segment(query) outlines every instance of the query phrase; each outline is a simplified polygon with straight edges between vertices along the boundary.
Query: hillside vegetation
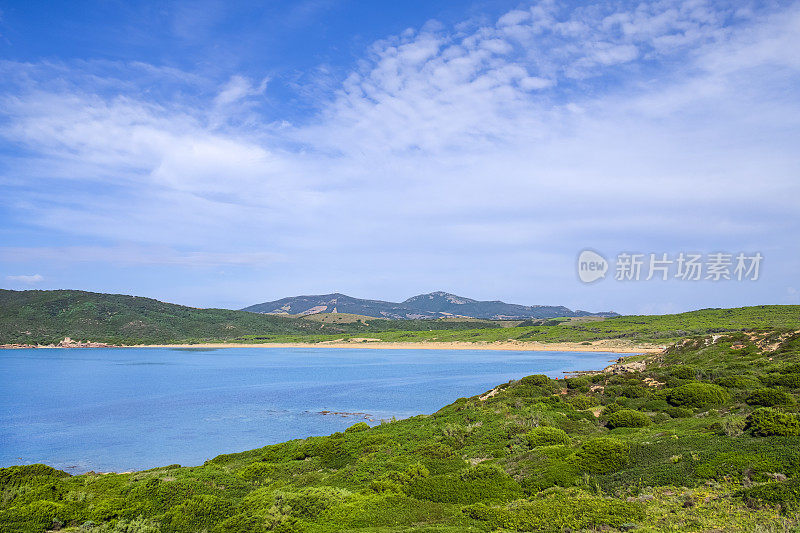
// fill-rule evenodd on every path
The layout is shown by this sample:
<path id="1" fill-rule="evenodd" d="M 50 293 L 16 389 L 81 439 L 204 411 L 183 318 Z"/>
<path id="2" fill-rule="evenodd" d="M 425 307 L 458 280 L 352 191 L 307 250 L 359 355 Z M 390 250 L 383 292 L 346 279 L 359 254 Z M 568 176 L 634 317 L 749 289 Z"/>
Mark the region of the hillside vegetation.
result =
<path id="1" fill-rule="evenodd" d="M 411 297 L 402 302 L 393 302 L 355 298 L 339 293 L 290 297 L 245 307 L 243 310 L 260 313 L 275 313 L 299 316 L 320 313 L 339 313 L 358 314 L 378 318 L 405 319 L 433 319 L 457 316 L 493 320 L 501 319 L 512 320 L 563 317 L 602 316 L 615 316 L 614 312 L 598 313 L 591 313 L 584 311 L 574 311 L 563 306 L 534 305 L 530 306 L 511 304 L 499 301 L 479 301 L 444 292 L 439 291 Z"/>
<path id="2" fill-rule="evenodd" d="M 620 339 L 635 342 L 669 342 L 684 336 L 768 328 L 800 328 L 800 306 L 761 306 L 732 309 L 709 309 L 673 315 L 625 316 L 607 318 L 506 321 L 441 319 L 409 320 L 374 319 L 349 315 L 340 321 L 331 313 L 318 318 L 281 316 L 220 309 L 200 309 L 161 302 L 148 298 L 67 290 L 53 291 L 20 291 L 0 290 L 0 343 L 48 344 L 56 343 L 66 337 L 78 340 L 130 345 L 211 342 L 316 342 L 365 337 L 394 342 L 491 342 L 513 340 L 521 342 L 588 342 L 601 339 Z"/>
<path id="3" fill-rule="evenodd" d="M 775 328 L 800 329 L 800 305 L 770 305 L 728 309 L 708 309 L 670 315 L 623 316 L 589 320 L 551 320 L 527 321 L 512 327 L 498 328 L 495 323 L 490 327 L 473 323 L 470 329 L 438 330 L 432 327 L 410 331 L 400 322 L 369 322 L 374 327 L 370 336 L 384 341 L 397 342 L 495 342 L 512 340 L 522 342 L 588 342 L 605 339 L 618 339 L 636 342 L 650 342 L 667 343 L 687 336 Z M 300 336 L 288 334 L 248 339 L 275 342 L 320 342 L 349 337 L 340 335 L 322 335 L 316 334 Z M 429 325 L 450 322 L 446 320 L 426 321 Z"/>
<path id="4" fill-rule="evenodd" d="M 86 532 L 319 532 L 352 531 L 390 532 L 537 531 L 798 531 L 800 502 L 800 334 L 780 330 L 691 337 L 680 341 L 661 354 L 648 356 L 644 366 L 557 380 L 538 374 L 500 385 L 483 395 L 459 399 L 435 413 L 370 427 L 362 421 L 341 433 L 292 441 L 241 453 L 222 455 L 193 468 L 173 465 L 135 473 L 73 476 L 40 464 L 0 469 L 0 522 L 6 532 L 33 532 L 57 529 Z"/>
<path id="5" fill-rule="evenodd" d="M 221 309 L 201 309 L 166 303 L 149 298 L 68 290 L 44 291 L 33 290 L 25 291 L 0 290 L 0 344 L 20 343 L 29 344 L 45 344 L 56 343 L 65 338 L 114 344 L 144 344 L 228 341 L 241 340 L 247 336 L 291 335 L 303 338 L 315 334 L 345 335 L 368 331 L 432 329 L 474 329 L 475 324 L 428 320 L 376 320 L 369 323 L 359 322 L 334 324 L 317 322 L 296 317 L 287 317 Z M 492 322 L 485 321 L 481 324 L 485 328 L 500 327 Z"/>

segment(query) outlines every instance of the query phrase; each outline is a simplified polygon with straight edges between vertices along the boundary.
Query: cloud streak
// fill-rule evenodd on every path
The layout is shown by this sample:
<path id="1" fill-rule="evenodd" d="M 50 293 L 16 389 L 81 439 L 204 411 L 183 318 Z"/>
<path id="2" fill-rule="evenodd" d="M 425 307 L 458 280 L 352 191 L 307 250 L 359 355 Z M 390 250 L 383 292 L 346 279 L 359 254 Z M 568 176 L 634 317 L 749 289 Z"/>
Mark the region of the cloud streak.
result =
<path id="1" fill-rule="evenodd" d="M 28 285 L 36 284 L 43 281 L 44 277 L 38 274 L 34 274 L 32 275 L 12 275 L 6 276 L 6 280 L 8 281 L 20 283 Z"/>

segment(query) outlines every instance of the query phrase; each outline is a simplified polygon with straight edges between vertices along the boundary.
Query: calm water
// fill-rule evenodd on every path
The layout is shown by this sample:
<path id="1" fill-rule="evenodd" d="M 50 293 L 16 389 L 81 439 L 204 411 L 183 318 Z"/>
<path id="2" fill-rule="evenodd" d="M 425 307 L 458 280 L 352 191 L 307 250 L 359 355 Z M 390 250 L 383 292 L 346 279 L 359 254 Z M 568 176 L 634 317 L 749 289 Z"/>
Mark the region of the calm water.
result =
<path id="1" fill-rule="evenodd" d="M 230 348 L 215 350 L 155 348 L 104 349 L 76 349 L 0 350 L 0 466 L 42 462 L 75 474 L 87 471 L 127 471 L 171 464 L 196 465 L 219 454 L 246 450 L 286 440 L 340 431 L 364 418 L 320 415 L 320 410 L 369 413 L 375 420 L 434 412 L 459 397 L 476 395 L 509 380 L 538 372 L 559 378 L 563 371 L 601 369 L 618 356 L 606 353 L 302 348 Z"/>

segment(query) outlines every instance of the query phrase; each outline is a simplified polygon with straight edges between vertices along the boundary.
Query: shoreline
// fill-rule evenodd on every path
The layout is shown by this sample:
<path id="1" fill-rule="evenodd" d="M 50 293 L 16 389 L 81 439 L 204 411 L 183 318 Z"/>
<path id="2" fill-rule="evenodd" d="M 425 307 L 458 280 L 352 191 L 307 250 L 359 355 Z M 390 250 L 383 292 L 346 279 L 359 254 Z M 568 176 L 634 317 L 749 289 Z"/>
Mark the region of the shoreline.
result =
<path id="1" fill-rule="evenodd" d="M 198 348 L 202 349 L 233 348 L 311 348 L 315 347 L 334 348 L 399 349 L 450 350 L 553 351 L 576 352 L 604 352 L 626 354 L 658 353 L 666 349 L 665 345 L 643 344 L 628 344 L 613 340 L 599 340 L 587 345 L 576 342 L 549 343 L 508 341 L 488 343 L 475 343 L 455 341 L 449 342 L 390 342 L 378 341 L 360 342 L 326 341 L 315 343 L 213 343 L 177 344 L 127 345 L 122 348 Z"/>
<path id="2" fill-rule="evenodd" d="M 113 345 L 96 342 L 78 342 L 68 338 L 58 344 L 42 345 L 16 344 L 0 344 L 0 349 L 9 349 L 98 348 L 163 348 L 196 349 L 249 348 L 311 348 L 316 347 L 350 349 L 383 349 L 396 350 L 401 349 L 424 350 L 473 350 L 518 351 L 593 352 L 605 352 L 631 355 L 657 353 L 661 352 L 668 346 L 651 343 L 634 344 L 616 339 L 604 339 L 593 341 L 589 344 L 578 342 L 565 342 L 545 343 L 533 341 L 523 342 L 514 340 L 489 342 L 443 341 L 426 341 L 396 342 L 359 338 L 348 341 L 344 340 L 323 341 L 315 343 L 305 342 L 246 343 L 226 342 L 118 345 Z"/>

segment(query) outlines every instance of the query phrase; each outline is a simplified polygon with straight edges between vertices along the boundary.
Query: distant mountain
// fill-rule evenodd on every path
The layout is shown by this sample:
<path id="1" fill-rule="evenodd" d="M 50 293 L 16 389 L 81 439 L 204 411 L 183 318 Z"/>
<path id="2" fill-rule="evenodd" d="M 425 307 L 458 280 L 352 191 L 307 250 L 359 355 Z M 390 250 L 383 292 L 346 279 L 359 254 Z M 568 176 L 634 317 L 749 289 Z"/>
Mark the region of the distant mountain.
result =
<path id="1" fill-rule="evenodd" d="M 160 344 L 231 341 L 269 341 L 281 336 L 291 336 L 294 341 L 310 335 L 362 336 L 367 337 L 380 332 L 395 331 L 465 330 L 476 327 L 476 323 L 466 321 L 392 320 L 365 320 L 350 316 L 350 320 L 310 320 L 297 316 L 255 313 L 223 309 L 201 309 L 163 302 L 149 298 L 71 290 L 37 290 L 17 291 L 0 289 L 0 344 L 46 345 L 58 343 L 68 337 L 77 341 L 116 344 Z M 325 300 L 342 299 L 341 310 L 351 309 L 349 301 L 361 302 L 360 310 L 372 305 L 373 314 L 386 303 L 352 299 L 338 295 L 331 295 Z M 481 322 L 480 328 L 501 327 L 495 322 Z M 308 302 L 299 307 L 307 310 L 315 306 Z"/>
<path id="2" fill-rule="evenodd" d="M 321 313 L 348 313 L 380 318 L 399 319 L 414 319 L 460 317 L 497 320 L 516 320 L 564 317 L 599 316 L 606 317 L 618 315 L 613 312 L 592 313 L 578 310 L 574 311 L 562 306 L 548 306 L 540 305 L 528 306 L 505 303 L 501 301 L 479 301 L 439 291 L 412 297 L 400 303 L 377 300 L 358 299 L 338 293 L 331 294 L 290 297 L 254 305 L 242 309 L 254 313 L 294 315 L 307 315 Z"/>

